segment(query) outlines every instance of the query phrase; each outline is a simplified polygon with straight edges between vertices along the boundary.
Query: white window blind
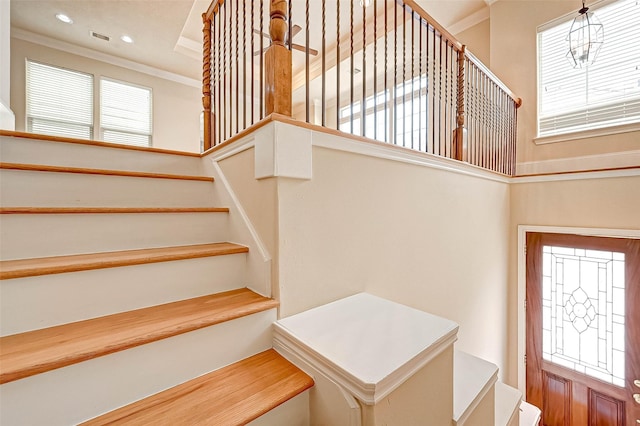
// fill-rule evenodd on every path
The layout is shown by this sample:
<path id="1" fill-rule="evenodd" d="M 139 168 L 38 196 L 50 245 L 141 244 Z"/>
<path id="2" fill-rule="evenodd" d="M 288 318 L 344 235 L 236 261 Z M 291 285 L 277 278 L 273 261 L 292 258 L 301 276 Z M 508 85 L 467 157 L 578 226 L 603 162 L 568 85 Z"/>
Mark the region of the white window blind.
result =
<path id="1" fill-rule="evenodd" d="M 87 74 L 30 61 L 26 62 L 26 99 L 27 131 L 35 133 L 86 139 L 91 139 L 93 135 L 93 75 Z"/>
<path id="2" fill-rule="evenodd" d="M 604 26 L 604 42 L 594 63 L 587 67 L 574 69 L 565 56 L 568 49 L 567 37 L 574 15 L 567 21 L 538 31 L 538 102 L 538 136 L 546 136 L 640 122 L 640 3 L 636 0 L 619 0 L 614 2 L 609 2 L 601 7 L 591 7 L 589 11 L 594 13 Z"/>
<path id="3" fill-rule="evenodd" d="M 101 80 L 100 119 L 103 141 L 142 146 L 150 146 L 152 134 L 152 94 L 151 89 L 103 78 Z"/>

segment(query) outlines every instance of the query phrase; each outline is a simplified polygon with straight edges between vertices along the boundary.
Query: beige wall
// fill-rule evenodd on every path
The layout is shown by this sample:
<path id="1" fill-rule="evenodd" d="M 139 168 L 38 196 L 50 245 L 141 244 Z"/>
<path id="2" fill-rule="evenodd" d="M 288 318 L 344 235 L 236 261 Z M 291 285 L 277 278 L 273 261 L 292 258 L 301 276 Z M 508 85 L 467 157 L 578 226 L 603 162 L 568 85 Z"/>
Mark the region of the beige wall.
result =
<path id="1" fill-rule="evenodd" d="M 508 339 L 509 344 L 507 377 L 510 383 L 515 385 L 518 365 L 517 348 L 517 337 L 518 333 L 517 318 L 518 309 L 517 296 L 517 275 L 518 271 L 517 256 L 517 234 L 519 225 L 557 226 L 562 227 L 640 230 L 640 175 L 625 177 L 556 181 L 529 183 L 516 183 L 511 185 L 511 248 L 509 252 L 510 274 L 509 272 L 508 322 L 509 326 Z"/>
<path id="2" fill-rule="evenodd" d="M 460 324 L 458 347 L 503 366 L 506 343 L 506 313 L 509 185 L 450 172 L 361 155 L 313 147 L 313 177 L 312 181 L 280 180 L 278 189 L 279 207 L 281 312 L 285 316 L 361 291 L 365 291 L 454 320 Z"/>
<path id="3" fill-rule="evenodd" d="M 521 0 L 514 1 L 500 0 L 490 6 L 490 60 L 491 70 L 513 91 L 524 100 L 518 112 L 518 162 L 542 161 L 557 158 L 576 157 L 640 149 L 640 131 L 612 136 L 599 137 L 541 145 L 536 145 L 533 140 L 537 131 L 537 27 L 569 13 L 575 12 L 580 5 L 571 1 Z"/>
<path id="4" fill-rule="evenodd" d="M 281 315 L 285 317 L 334 300 L 364 291 L 454 320 L 460 324 L 458 348 L 497 364 L 507 384 L 517 385 L 518 363 L 518 225 L 531 225 L 580 228 L 640 229 L 640 176 L 607 177 L 603 174 L 577 178 L 569 175 L 526 182 L 520 178 L 509 183 L 378 157 L 379 151 L 392 150 L 392 158 L 403 158 L 407 151 L 384 146 L 377 147 L 372 155 L 341 151 L 316 144 L 313 148 L 313 178 L 309 180 L 282 178 L 254 179 L 255 149 L 247 150 L 221 161 L 221 168 L 274 259 L 273 275 L 274 293 L 281 300 Z M 334 138 L 336 145 L 358 146 L 357 151 L 371 144 L 313 133 L 312 140 L 325 143 Z"/>
<path id="5" fill-rule="evenodd" d="M 490 67 L 490 23 L 489 19 L 487 19 L 455 35 L 458 40 L 465 45 L 469 51 L 488 67 Z"/>
<path id="6" fill-rule="evenodd" d="M 253 179 L 253 149 L 222 161 L 221 167 L 257 230 L 277 260 L 276 283 L 280 297 L 282 316 L 287 316 L 358 292 L 365 291 L 454 320 L 460 324 L 458 348 L 489 360 L 502 367 L 506 362 L 509 189 L 507 184 L 436 169 L 318 147 L 313 147 L 313 180 L 302 180 L 283 178 Z M 278 200 L 274 218 L 273 197 Z"/>
<path id="7" fill-rule="evenodd" d="M 16 122 L 16 130 L 24 131 L 26 125 L 25 110 L 25 59 L 30 59 L 93 74 L 97 85 L 101 76 L 117 79 L 153 88 L 153 147 L 196 152 L 200 152 L 200 140 L 199 119 L 201 108 L 201 96 L 199 88 L 189 86 L 127 69 L 117 66 L 17 39 L 11 38 L 11 107 L 15 114 Z"/>

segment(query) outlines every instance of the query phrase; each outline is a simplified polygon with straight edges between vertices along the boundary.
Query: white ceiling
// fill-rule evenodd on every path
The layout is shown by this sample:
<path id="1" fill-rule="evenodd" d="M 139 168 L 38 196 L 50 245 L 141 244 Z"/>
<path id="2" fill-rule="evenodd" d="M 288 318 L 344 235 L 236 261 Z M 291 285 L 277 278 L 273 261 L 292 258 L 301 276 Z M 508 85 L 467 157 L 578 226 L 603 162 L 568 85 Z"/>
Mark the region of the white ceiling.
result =
<path id="1" fill-rule="evenodd" d="M 201 79 L 201 50 L 202 24 L 201 15 L 207 8 L 210 0 L 11 0 L 11 26 L 23 33 L 32 33 L 149 66 L 196 80 Z M 418 0 L 417 2 L 443 26 L 448 27 L 487 7 L 485 0 Z M 62 23 L 55 18 L 56 13 L 65 13 L 75 21 L 72 25 Z M 90 36 L 90 30 L 111 37 L 108 42 Z M 133 44 L 125 43 L 119 39 L 124 33 L 135 39 Z M 303 1 L 295 0 L 294 8 Z M 332 1 L 328 0 L 327 8 L 331 7 Z"/>

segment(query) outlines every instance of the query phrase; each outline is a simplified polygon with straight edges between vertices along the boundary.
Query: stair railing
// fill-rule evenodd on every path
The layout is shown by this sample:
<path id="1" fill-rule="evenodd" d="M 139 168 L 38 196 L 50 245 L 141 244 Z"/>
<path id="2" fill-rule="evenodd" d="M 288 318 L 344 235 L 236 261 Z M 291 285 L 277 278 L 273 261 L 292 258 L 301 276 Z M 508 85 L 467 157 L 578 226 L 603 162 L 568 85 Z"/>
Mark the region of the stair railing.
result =
<path id="1" fill-rule="evenodd" d="M 314 124 L 428 153 L 463 161 L 511 176 L 515 171 L 517 109 L 522 102 L 453 36 L 412 0 L 290 0 L 270 0 L 269 11 L 265 11 L 265 0 L 215 0 L 204 15 L 203 90 L 205 149 L 221 143 L 274 112 Z"/>

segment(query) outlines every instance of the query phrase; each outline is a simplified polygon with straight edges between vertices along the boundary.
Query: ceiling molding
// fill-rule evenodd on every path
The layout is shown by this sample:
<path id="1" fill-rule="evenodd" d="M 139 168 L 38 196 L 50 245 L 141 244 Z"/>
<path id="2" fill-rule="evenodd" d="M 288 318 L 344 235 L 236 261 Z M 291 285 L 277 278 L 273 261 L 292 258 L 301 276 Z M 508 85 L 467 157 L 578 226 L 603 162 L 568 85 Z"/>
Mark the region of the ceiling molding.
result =
<path id="1" fill-rule="evenodd" d="M 19 28 L 11 27 L 11 37 L 21 40 L 33 43 L 72 54 L 103 62 L 145 74 L 193 87 L 201 87 L 201 81 L 147 65 L 91 49 L 48 37 Z"/>
<path id="2" fill-rule="evenodd" d="M 181 35 L 178 39 L 174 48 L 174 51 L 190 57 L 197 60 L 201 60 L 203 55 L 203 46 L 201 41 L 195 41 L 191 39 Z"/>
<path id="3" fill-rule="evenodd" d="M 489 7 L 484 7 L 476 12 L 449 26 L 448 30 L 451 34 L 455 35 L 484 21 L 490 18 L 490 14 Z M 494 1 L 488 0 L 492 2 Z"/>

